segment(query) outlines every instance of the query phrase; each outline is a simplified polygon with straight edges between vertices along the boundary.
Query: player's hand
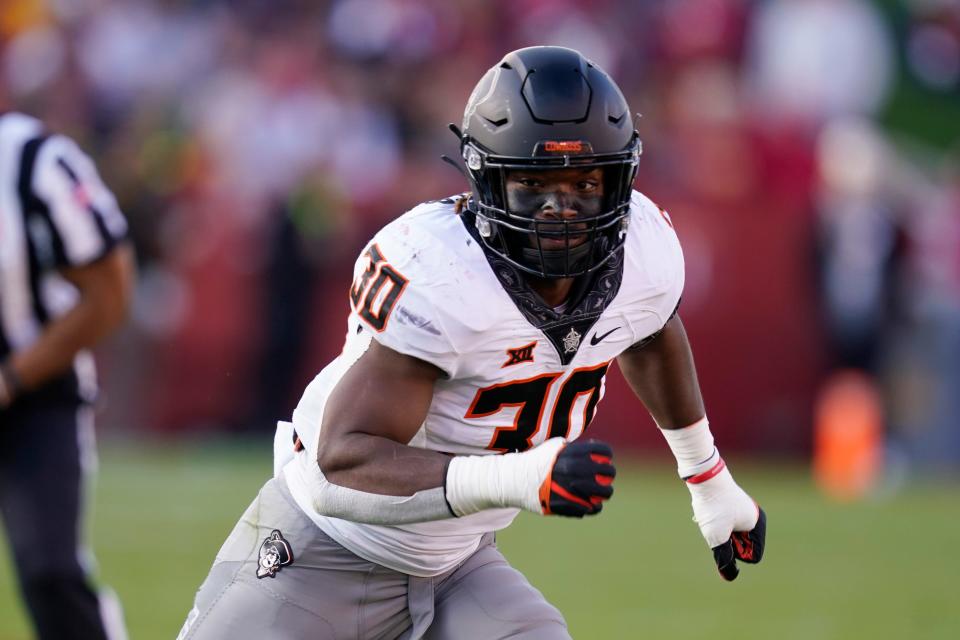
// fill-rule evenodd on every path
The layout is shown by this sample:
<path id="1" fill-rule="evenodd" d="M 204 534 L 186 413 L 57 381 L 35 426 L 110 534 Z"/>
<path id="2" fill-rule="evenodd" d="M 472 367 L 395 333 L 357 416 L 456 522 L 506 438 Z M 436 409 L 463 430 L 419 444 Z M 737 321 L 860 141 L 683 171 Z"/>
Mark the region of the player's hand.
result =
<path id="1" fill-rule="evenodd" d="M 727 581 L 733 581 L 739 574 L 737 559 L 751 564 L 760 562 L 764 551 L 766 527 L 766 517 L 764 512 L 743 489 L 738 486 L 721 460 L 718 464 L 723 465 L 718 472 L 707 479 L 690 478 L 686 481 L 691 493 L 694 518 L 713 554 L 720 575 Z"/>
<path id="2" fill-rule="evenodd" d="M 736 562 L 737 559 L 753 564 L 758 563 L 762 558 L 765 540 L 766 520 L 765 512 L 757 505 L 758 518 L 754 527 L 748 531 L 734 531 L 728 541 L 712 548 L 718 571 L 725 580 L 730 581 L 736 579 L 739 574 L 739 569 Z"/>
<path id="3" fill-rule="evenodd" d="M 613 490 L 612 484 L 616 471 L 611 463 L 612 451 L 609 445 L 595 440 L 569 443 L 562 437 L 554 437 L 537 446 L 522 452 L 480 456 L 454 456 L 448 466 L 445 482 L 445 496 L 451 512 L 458 517 L 491 508 L 520 508 L 537 514 L 581 517 L 598 513 L 602 510 L 603 501 L 611 497 Z"/>
<path id="4" fill-rule="evenodd" d="M 558 515 L 574 517 L 597 514 L 602 510 L 603 502 L 613 495 L 612 483 L 616 474 L 615 468 L 612 464 L 612 448 L 607 444 L 596 439 L 562 444 L 550 470 L 539 489 L 540 507 L 544 515 Z"/>

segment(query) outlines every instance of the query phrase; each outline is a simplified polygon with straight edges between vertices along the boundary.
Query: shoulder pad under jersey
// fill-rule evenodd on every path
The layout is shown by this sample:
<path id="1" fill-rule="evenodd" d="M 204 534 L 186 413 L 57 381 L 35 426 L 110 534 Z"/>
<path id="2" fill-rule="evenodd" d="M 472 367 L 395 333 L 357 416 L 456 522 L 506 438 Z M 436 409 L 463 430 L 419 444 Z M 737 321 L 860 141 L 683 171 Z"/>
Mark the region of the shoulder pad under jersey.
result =
<path id="1" fill-rule="evenodd" d="M 631 208 L 631 215 L 625 249 L 624 276 L 620 294 L 631 307 L 639 311 L 656 313 L 661 329 L 677 309 L 684 285 L 684 260 L 680 243 L 668 213 L 659 207 L 643 194 L 634 190 Z"/>
<path id="2" fill-rule="evenodd" d="M 420 205 L 390 223 L 377 233 L 362 253 L 355 266 L 353 286 L 350 293 L 353 312 L 379 343 L 394 350 L 432 363 L 452 377 L 456 373 L 460 356 L 469 350 L 474 342 L 496 323 L 504 294 L 488 266 L 480 248 L 465 229 L 450 199 Z"/>

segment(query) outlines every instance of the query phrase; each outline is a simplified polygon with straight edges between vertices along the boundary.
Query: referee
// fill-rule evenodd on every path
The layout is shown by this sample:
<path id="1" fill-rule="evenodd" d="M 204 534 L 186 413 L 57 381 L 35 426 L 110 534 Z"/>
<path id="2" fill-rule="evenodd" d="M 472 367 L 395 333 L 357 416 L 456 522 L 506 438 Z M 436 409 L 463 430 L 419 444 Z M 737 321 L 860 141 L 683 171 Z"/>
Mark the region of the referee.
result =
<path id="1" fill-rule="evenodd" d="M 103 185 L 91 160 L 68 138 L 47 133 L 40 121 L 19 113 L 0 114 L 0 512 L 10 542 L 22 593 L 40 639 L 124 638 L 125 634 L 119 603 L 105 591 L 99 593 L 91 583 L 92 555 L 81 543 L 84 480 L 96 461 L 93 445 L 92 402 L 97 388 L 90 347 L 121 324 L 128 307 L 134 273 L 132 249 L 125 240 L 127 224 L 111 192 Z"/>

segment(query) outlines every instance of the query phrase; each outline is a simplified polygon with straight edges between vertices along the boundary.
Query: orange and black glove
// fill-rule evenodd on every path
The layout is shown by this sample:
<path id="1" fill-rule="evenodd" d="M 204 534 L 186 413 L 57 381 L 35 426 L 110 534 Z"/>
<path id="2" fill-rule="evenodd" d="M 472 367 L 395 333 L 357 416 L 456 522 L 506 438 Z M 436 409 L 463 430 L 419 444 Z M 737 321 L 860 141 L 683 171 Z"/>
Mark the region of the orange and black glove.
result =
<path id="1" fill-rule="evenodd" d="M 560 450 L 550 472 L 540 487 L 540 501 L 542 510 L 545 515 L 559 515 L 571 517 L 581 517 L 598 513 L 602 510 L 603 502 L 611 497 L 613 493 L 612 484 L 616 474 L 616 470 L 612 463 L 612 448 L 607 444 L 597 440 L 587 440 L 568 443 Z"/>

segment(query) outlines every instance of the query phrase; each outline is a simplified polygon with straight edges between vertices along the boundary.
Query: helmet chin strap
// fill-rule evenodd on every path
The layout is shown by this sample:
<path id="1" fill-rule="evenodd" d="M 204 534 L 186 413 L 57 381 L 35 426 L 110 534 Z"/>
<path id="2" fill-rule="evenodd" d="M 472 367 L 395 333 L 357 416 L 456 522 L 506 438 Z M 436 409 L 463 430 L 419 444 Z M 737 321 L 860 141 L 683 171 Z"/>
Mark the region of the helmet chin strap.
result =
<path id="1" fill-rule="evenodd" d="M 542 269 L 545 273 L 552 273 L 575 272 L 580 270 L 582 263 L 588 259 L 593 249 L 593 242 L 589 241 L 568 249 L 542 250 L 532 247 L 523 247 L 522 252 L 523 259 L 527 266 L 538 270 Z"/>

